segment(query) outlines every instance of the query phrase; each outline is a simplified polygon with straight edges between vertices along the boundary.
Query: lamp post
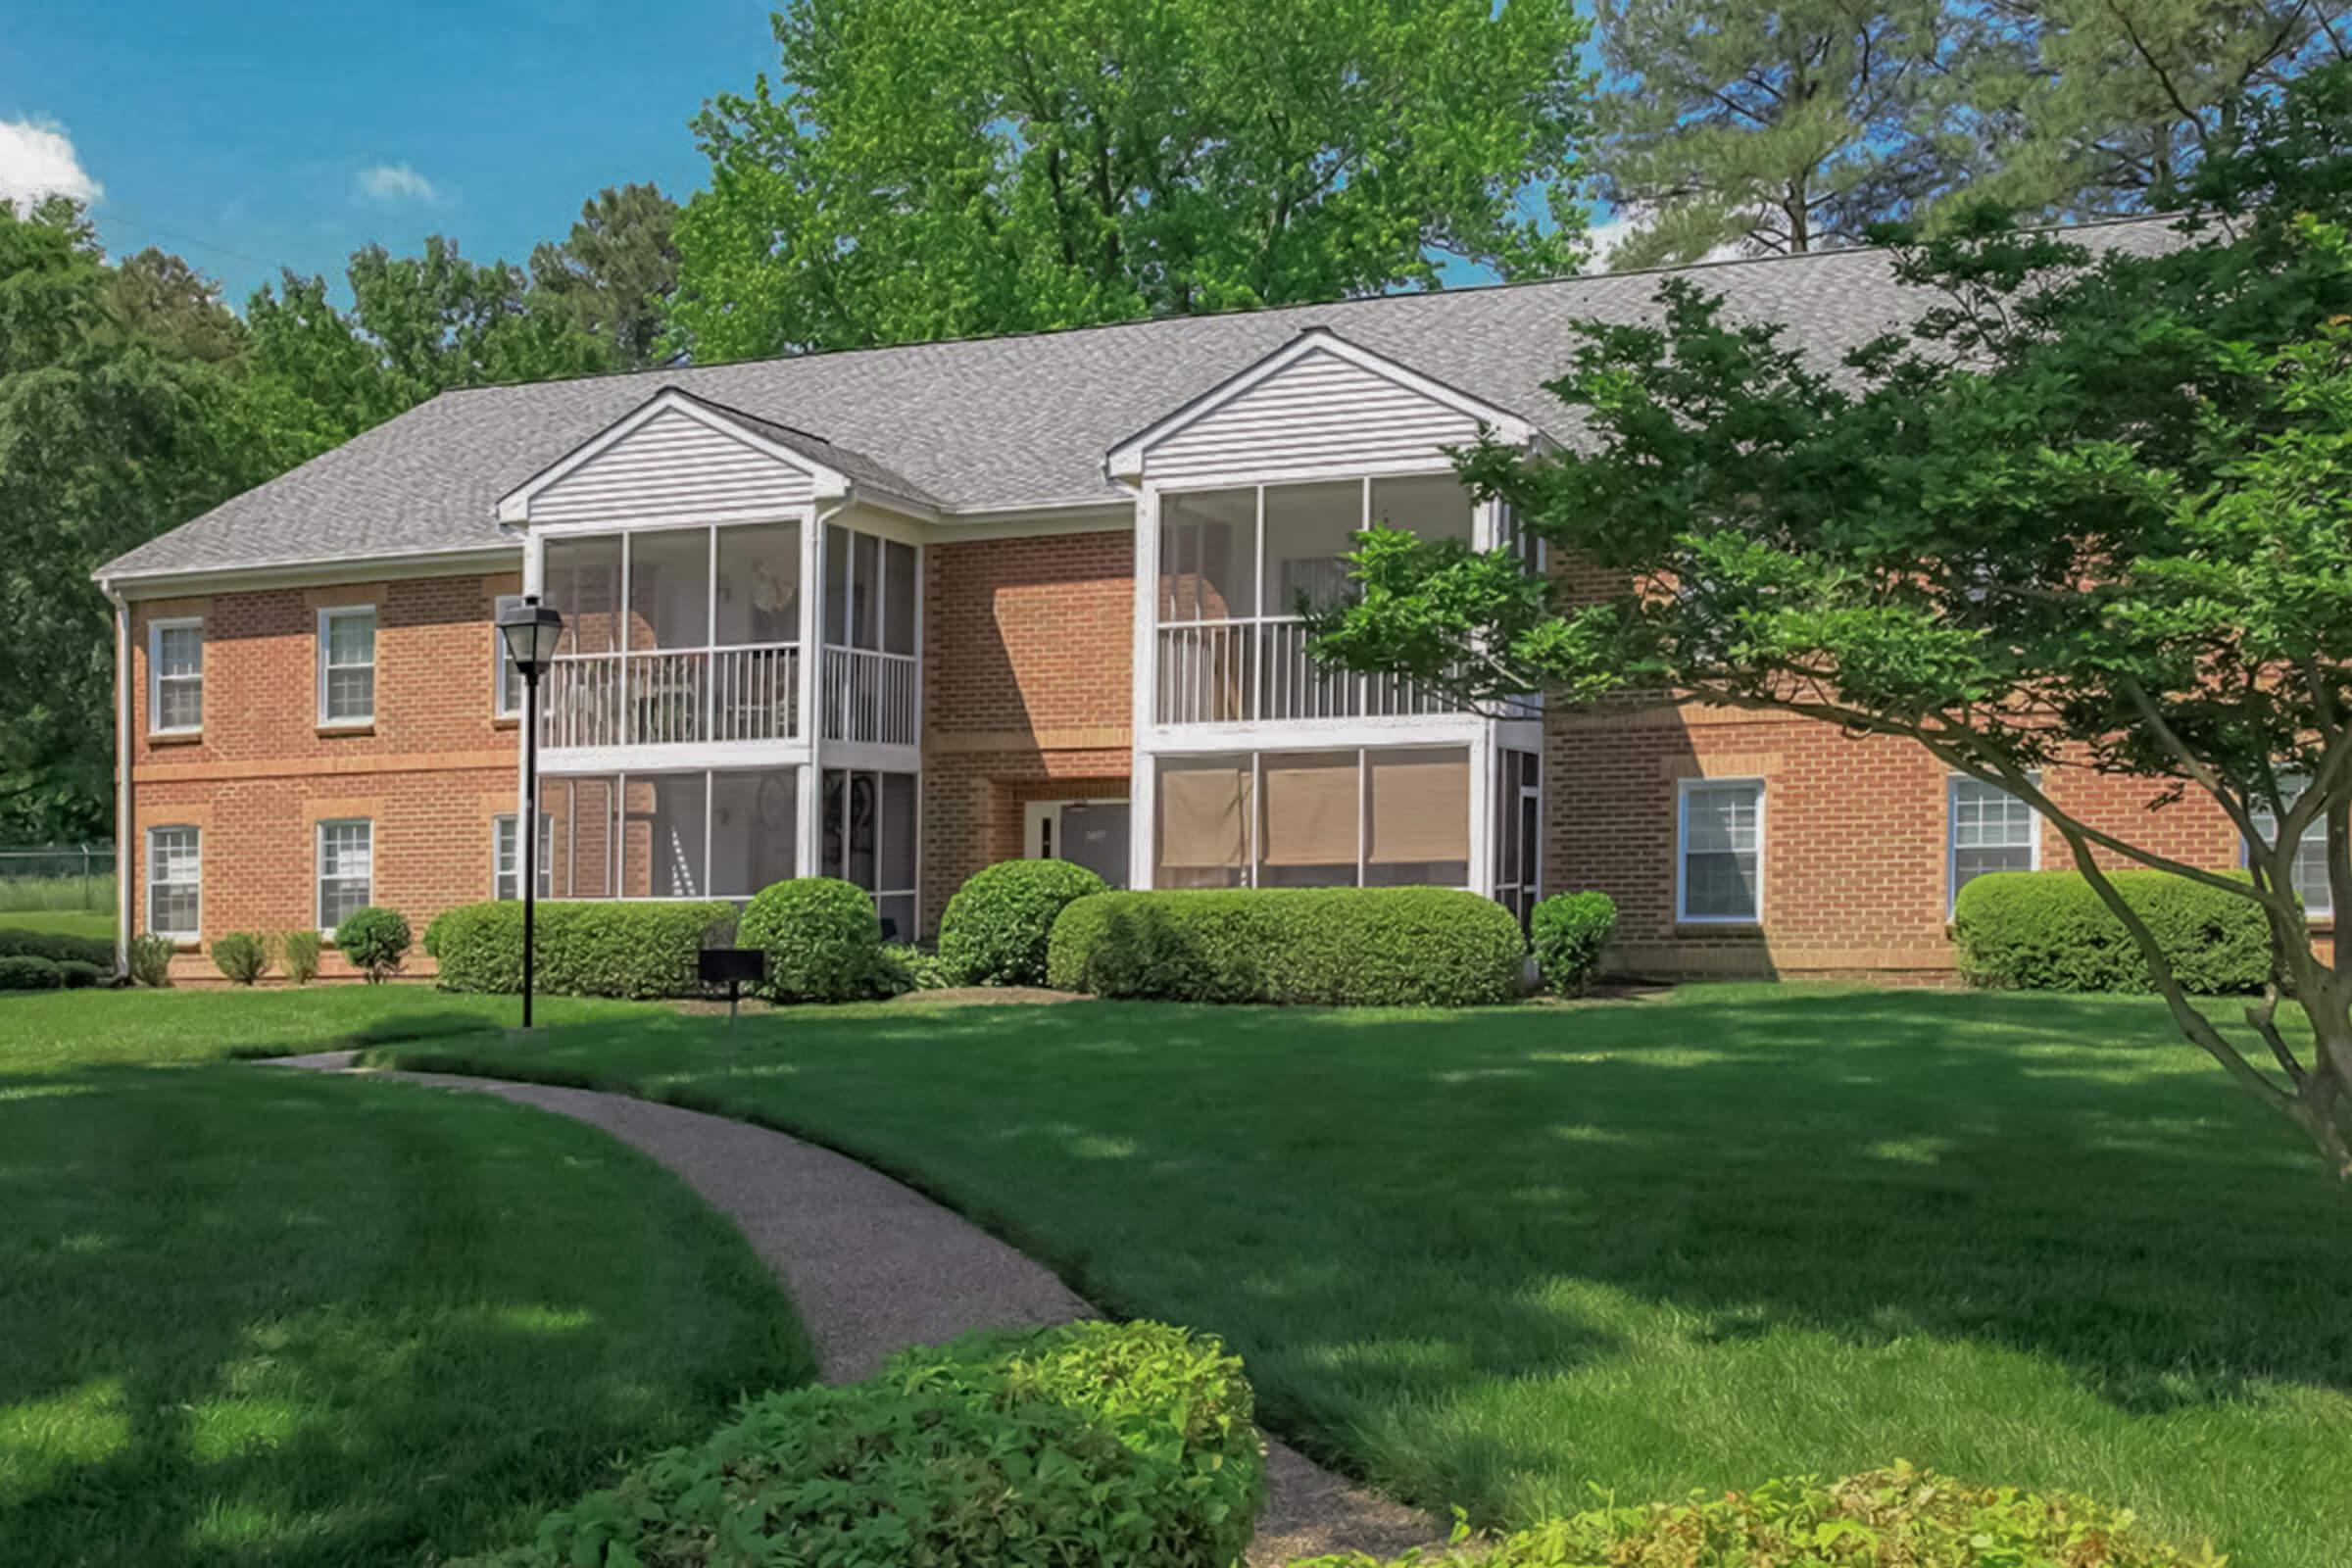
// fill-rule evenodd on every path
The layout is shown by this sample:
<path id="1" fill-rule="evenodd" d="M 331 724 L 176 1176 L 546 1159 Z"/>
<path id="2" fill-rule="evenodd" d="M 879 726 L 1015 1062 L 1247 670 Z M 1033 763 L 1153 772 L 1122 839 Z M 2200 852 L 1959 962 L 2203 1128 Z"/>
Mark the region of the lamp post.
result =
<path id="1" fill-rule="evenodd" d="M 509 658 L 525 683 L 524 742 L 525 815 L 518 825 L 523 909 L 522 987 L 522 1028 L 531 1028 L 534 970 L 534 932 L 539 808 L 537 696 L 540 678 L 555 658 L 563 627 L 561 614 L 534 595 L 523 595 L 516 601 L 500 603 L 497 624 Z"/>

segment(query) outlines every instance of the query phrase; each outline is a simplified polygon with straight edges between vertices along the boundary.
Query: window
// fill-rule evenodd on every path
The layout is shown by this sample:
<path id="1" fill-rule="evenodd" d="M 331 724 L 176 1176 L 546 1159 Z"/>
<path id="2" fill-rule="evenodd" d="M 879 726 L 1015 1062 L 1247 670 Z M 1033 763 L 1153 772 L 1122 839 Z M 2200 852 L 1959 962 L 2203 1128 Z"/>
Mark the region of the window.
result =
<path id="1" fill-rule="evenodd" d="M 1495 899 L 1516 913 L 1523 926 L 1528 922 L 1534 905 L 1540 897 L 1541 834 L 1540 755 L 1532 751 L 1502 749 L 1496 755 L 1493 836 Z"/>
<path id="2" fill-rule="evenodd" d="M 150 630 L 151 733 L 190 733 L 200 730 L 202 722 L 203 663 L 204 638 L 202 620 L 193 619 L 154 621 Z"/>
<path id="3" fill-rule="evenodd" d="M 1694 923 L 1751 923 L 1760 919 L 1764 811 L 1761 780 L 1683 780 L 1679 793 L 1677 919 Z"/>
<path id="4" fill-rule="evenodd" d="M 822 827 L 817 874 L 842 877 L 873 895 L 879 917 L 890 923 L 895 938 L 911 941 L 916 925 L 918 775 L 863 770 L 826 769 L 823 775 Z"/>
<path id="5" fill-rule="evenodd" d="M 2004 790 L 1970 777 L 1952 777 L 1948 793 L 1948 878 L 1947 910 L 1954 906 L 1960 889 L 1970 880 L 1986 872 L 2034 870 L 2038 866 L 2039 821 L 2033 808 Z"/>
<path id="6" fill-rule="evenodd" d="M 1468 886 L 1470 754 L 1462 748 L 1393 748 L 1162 759 L 1158 766 L 1153 825 L 1154 887 Z"/>
<path id="7" fill-rule="evenodd" d="M 160 826 L 148 830 L 148 904 L 146 929 L 152 933 L 181 941 L 196 941 L 201 929 L 201 871 L 200 829 L 194 826 Z"/>
<path id="8" fill-rule="evenodd" d="M 518 669 L 512 659 L 506 637 L 494 627 L 492 633 L 494 645 L 494 715 L 500 718 L 518 717 L 524 709 L 524 684 Z"/>
<path id="9" fill-rule="evenodd" d="M 911 546 L 833 525 L 825 533 L 824 641 L 834 646 L 911 656 L 915 651 L 917 551 Z"/>
<path id="10" fill-rule="evenodd" d="M 521 876 L 516 813 L 506 813 L 494 817 L 494 899 L 514 900 L 520 898 Z M 540 840 L 537 852 L 536 877 L 538 898 L 552 897 L 553 875 L 553 816 L 543 812 L 540 817 Z"/>
<path id="11" fill-rule="evenodd" d="M 319 673 L 319 715 L 321 724 L 368 723 L 374 717 L 376 610 L 371 606 L 319 611 L 318 619 Z"/>
<path id="12" fill-rule="evenodd" d="M 330 935 L 349 915 L 369 905 L 372 898 L 372 822 L 362 819 L 321 821 L 317 825 L 319 929 Z"/>
<path id="13" fill-rule="evenodd" d="M 2292 868 L 2293 889 L 2302 902 L 2308 918 L 2332 918 L 2332 888 L 2327 866 L 2327 828 L 2324 819 L 2308 824 L 2296 849 Z M 2256 826 L 2267 840 L 2275 840 L 2278 833 L 2277 814 L 2258 805 L 2253 811 Z M 2280 777 L 2280 791 L 2290 807 L 2300 795 L 2306 782 L 2301 777 Z"/>

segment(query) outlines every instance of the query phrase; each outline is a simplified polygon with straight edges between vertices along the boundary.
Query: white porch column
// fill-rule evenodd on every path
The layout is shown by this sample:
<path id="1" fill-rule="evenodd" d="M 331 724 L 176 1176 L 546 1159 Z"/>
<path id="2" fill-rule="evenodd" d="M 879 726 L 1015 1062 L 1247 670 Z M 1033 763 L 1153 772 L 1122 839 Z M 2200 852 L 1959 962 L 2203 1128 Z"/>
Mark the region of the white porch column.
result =
<path id="1" fill-rule="evenodd" d="M 1160 504 L 1156 486 L 1142 484 L 1136 503 L 1134 590 L 1134 636 L 1131 705 L 1130 858 L 1129 887 L 1144 891 L 1152 887 L 1155 833 L 1155 764 L 1148 740 L 1154 719 L 1155 664 L 1158 643 L 1156 623 Z"/>
<path id="2" fill-rule="evenodd" d="M 809 760 L 798 769 L 795 874 L 802 877 L 817 874 L 822 821 L 822 715 L 821 710 L 824 535 L 830 512 L 819 508 L 805 520 L 801 540 L 800 665 L 799 678 L 800 732 L 808 749 Z"/>

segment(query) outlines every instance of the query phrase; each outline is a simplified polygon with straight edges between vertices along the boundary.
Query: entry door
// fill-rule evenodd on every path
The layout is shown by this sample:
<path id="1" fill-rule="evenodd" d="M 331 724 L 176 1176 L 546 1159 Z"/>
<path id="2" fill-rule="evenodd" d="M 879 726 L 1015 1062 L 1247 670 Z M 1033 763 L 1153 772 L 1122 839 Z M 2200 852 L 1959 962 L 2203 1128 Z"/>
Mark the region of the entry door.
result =
<path id="1" fill-rule="evenodd" d="M 1129 880 L 1130 806 L 1123 801 L 1054 803 L 1034 810 L 1030 849 L 1031 857 L 1061 858 L 1094 870 L 1111 887 L 1124 888 Z"/>

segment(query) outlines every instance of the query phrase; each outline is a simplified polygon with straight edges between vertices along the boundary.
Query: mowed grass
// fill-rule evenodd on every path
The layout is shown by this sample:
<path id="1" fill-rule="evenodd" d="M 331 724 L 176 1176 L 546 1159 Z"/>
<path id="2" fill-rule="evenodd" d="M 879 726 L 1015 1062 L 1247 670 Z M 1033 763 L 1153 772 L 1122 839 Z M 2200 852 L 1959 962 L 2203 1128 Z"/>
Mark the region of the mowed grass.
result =
<path id="1" fill-rule="evenodd" d="M 2140 1510 L 2157 1528 L 2255 1568 L 2338 1568 L 2352 1560 L 2352 1495 L 2335 1484 L 2352 1433 L 2352 1198 L 2141 1000 L 1756 988 L 1694 988 L 1660 1001 L 1446 1015 L 1100 1004 L 801 1011 L 746 1019 L 734 1035 L 697 1019 L 558 1028 L 536 1043 L 451 1040 L 380 1052 L 408 1062 L 623 1088 L 808 1134 L 919 1183 L 1054 1265 L 1102 1307 L 1214 1330 L 1244 1353 L 1269 1425 L 1402 1498 L 1508 1525 L 1591 1505 L 1596 1490 L 1629 1501 L 1910 1460 L 1982 1481 L 2081 1490 Z"/>
<path id="2" fill-rule="evenodd" d="M 20 930 L 109 942 L 116 937 L 116 921 L 112 910 L 61 909 L 0 909 L 0 930 Z"/>
<path id="3" fill-rule="evenodd" d="M 616 1141 L 566 1120 L 479 1097 L 217 1059 L 237 1050 L 306 1049 L 492 1018 L 422 990 L 340 988 L 330 992 L 59 994 L 0 1000 L 0 1562 L 15 1565 L 423 1563 L 528 1540 L 540 1513 L 609 1477 L 614 1460 L 704 1435 L 742 1394 L 808 1379 L 814 1364 L 797 1318 L 746 1243 L 675 1178 Z"/>

